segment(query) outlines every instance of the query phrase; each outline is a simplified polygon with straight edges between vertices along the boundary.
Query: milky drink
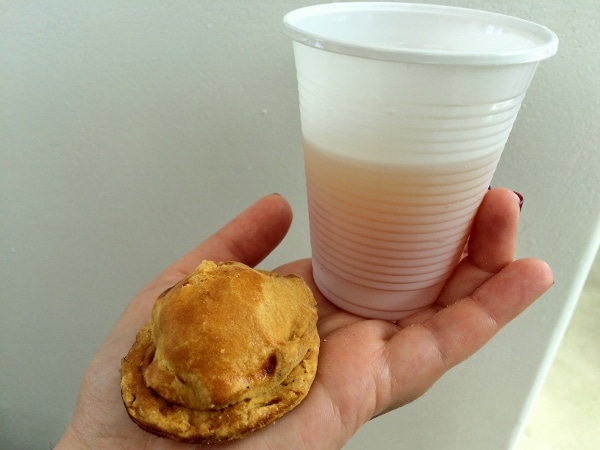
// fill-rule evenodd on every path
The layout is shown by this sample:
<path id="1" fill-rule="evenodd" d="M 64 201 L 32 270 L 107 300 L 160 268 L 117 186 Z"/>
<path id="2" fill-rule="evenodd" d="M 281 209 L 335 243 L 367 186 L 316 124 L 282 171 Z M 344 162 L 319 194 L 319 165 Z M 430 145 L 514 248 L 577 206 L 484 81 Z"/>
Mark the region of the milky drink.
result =
<path id="1" fill-rule="evenodd" d="M 462 252 L 472 223 L 472 219 L 488 187 L 501 153 L 501 149 L 477 160 L 442 164 L 436 163 L 415 166 L 367 161 L 336 154 L 305 141 L 304 148 L 314 277 L 318 287 L 330 300 L 348 311 L 363 315 L 398 318 L 431 303 L 439 294 Z"/>

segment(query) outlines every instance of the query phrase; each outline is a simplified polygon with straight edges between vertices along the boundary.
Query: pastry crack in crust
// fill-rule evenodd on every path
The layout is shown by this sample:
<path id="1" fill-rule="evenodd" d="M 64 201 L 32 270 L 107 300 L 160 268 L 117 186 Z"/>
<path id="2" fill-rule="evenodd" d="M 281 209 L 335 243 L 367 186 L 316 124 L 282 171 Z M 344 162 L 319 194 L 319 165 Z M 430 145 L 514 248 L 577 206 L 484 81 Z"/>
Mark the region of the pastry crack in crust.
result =
<path id="1" fill-rule="evenodd" d="M 159 295 L 153 308 L 151 320 L 141 328 L 128 354 L 123 358 L 121 368 L 121 391 L 124 404 L 131 419 L 141 428 L 154 434 L 183 442 L 205 444 L 229 441 L 241 438 L 273 422 L 298 405 L 307 394 L 316 374 L 320 340 L 316 326 L 317 319 L 316 302 L 306 283 L 298 276 L 280 276 L 271 272 L 254 270 L 240 263 L 216 263 L 205 261 L 188 277 Z"/>

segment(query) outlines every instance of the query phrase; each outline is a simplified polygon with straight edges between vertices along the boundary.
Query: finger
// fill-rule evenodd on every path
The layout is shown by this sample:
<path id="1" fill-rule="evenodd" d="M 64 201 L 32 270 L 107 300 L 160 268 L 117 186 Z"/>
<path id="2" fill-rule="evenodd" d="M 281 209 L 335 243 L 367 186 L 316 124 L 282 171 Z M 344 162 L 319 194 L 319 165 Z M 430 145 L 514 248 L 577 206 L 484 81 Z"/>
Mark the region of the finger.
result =
<path id="1" fill-rule="evenodd" d="M 468 248 L 468 256 L 464 258 L 453 273 L 449 281 L 437 302 L 441 306 L 446 306 L 470 294 L 479 286 L 514 259 L 519 215 L 519 204 L 520 200 L 512 190 L 500 188 L 490 190 L 486 195 L 475 218 L 469 239 Z"/>
<path id="2" fill-rule="evenodd" d="M 485 197 L 478 214 L 474 222 L 470 238 L 468 251 L 471 263 L 480 270 L 495 273 L 513 260 L 514 256 L 519 216 L 519 199 L 513 191 L 500 188 L 490 190 Z"/>
<path id="3" fill-rule="evenodd" d="M 287 201 L 281 195 L 273 194 L 260 199 L 228 223 L 206 240 L 174 263 L 164 273 L 180 278 L 189 274 L 204 260 L 225 261 L 238 261 L 253 267 L 259 263 L 282 241 L 290 227 L 292 219 L 292 210 Z"/>
<path id="4" fill-rule="evenodd" d="M 473 354 L 492 338 L 500 329 L 519 314 L 548 289 L 553 284 L 553 274 L 548 265 L 542 261 L 533 259 L 525 259 L 511 263 L 490 279 L 471 295 L 444 309 L 423 323 L 402 329 L 389 341 L 389 360 L 392 365 L 391 377 L 393 393 L 397 406 L 412 400 L 423 393 L 447 371 Z M 407 354 L 406 347 L 409 342 L 412 350 Z M 405 392 L 410 392 L 411 398 L 407 398 Z M 382 410 L 386 410 L 386 405 L 382 405 Z"/>
<path id="5" fill-rule="evenodd" d="M 524 310 L 553 284 L 552 270 L 545 262 L 534 259 L 522 259 L 510 264 L 489 280 L 470 296 L 445 309 L 424 324 L 431 336 L 431 340 L 446 368 L 452 367 L 470 356 L 488 341 L 504 326 Z"/>

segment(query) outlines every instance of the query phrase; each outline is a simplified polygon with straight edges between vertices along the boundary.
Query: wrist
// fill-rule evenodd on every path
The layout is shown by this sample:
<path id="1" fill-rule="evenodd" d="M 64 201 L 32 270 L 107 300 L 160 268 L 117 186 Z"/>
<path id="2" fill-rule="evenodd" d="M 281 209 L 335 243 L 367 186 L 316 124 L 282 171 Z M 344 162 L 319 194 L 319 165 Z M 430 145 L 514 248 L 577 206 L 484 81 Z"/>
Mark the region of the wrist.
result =
<path id="1" fill-rule="evenodd" d="M 55 450 L 59 450 L 86 449 L 91 447 L 86 444 L 79 434 L 75 430 L 70 422 L 67 428 L 62 436 L 54 448 Z"/>

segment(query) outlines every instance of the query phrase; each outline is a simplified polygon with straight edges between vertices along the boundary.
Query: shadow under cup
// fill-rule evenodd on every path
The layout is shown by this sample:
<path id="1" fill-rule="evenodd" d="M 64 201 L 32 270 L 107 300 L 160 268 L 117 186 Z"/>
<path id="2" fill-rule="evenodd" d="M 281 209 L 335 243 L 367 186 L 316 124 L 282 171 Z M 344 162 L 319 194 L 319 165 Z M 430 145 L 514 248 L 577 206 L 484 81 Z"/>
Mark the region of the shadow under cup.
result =
<path id="1" fill-rule="evenodd" d="M 397 320 L 430 305 L 439 295 L 463 251 L 474 216 L 486 192 L 539 61 L 555 54 L 558 44 L 557 36 L 546 28 L 527 21 L 493 13 L 443 6 L 371 2 L 318 5 L 293 11 L 284 17 L 285 30 L 293 38 L 304 148 L 314 279 L 321 292 L 340 308 L 365 317 Z"/>

